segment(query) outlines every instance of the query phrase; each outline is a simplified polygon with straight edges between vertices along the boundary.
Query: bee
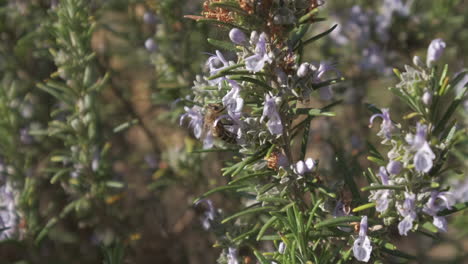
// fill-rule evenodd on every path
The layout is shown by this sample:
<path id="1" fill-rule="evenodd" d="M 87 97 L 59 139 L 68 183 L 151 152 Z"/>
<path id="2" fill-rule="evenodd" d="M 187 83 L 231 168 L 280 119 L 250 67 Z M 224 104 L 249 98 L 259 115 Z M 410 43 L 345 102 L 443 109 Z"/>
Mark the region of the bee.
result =
<path id="1" fill-rule="evenodd" d="M 216 122 L 217 119 L 221 117 L 223 112 L 225 108 L 222 104 L 216 103 L 214 104 L 208 104 L 206 108 L 206 112 L 204 118 L 204 128 L 205 132 L 210 131 L 214 137 L 219 138 L 228 143 L 235 144 L 237 136 L 233 133 L 229 131 L 225 128 L 225 124 L 222 123 L 220 119 Z"/>
<path id="2" fill-rule="evenodd" d="M 360 222 L 351 222 L 351 224 L 353 227 L 355 233 L 359 233 L 360 229 Z"/>
<path id="3" fill-rule="evenodd" d="M 352 193 L 347 189 L 344 188 L 340 190 L 340 197 L 343 204 L 343 210 L 346 215 L 350 214 L 352 209 L 352 204 L 351 206 L 352 200 Z"/>

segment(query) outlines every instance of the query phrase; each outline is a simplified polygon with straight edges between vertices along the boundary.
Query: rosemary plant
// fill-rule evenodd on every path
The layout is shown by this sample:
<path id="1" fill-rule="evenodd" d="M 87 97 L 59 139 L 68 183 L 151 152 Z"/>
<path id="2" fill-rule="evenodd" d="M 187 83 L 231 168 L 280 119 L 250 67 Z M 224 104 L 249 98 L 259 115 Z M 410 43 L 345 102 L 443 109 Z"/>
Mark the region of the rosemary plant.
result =
<path id="1" fill-rule="evenodd" d="M 206 209 L 203 221 L 204 227 L 212 229 L 218 239 L 216 245 L 224 249 L 217 263 L 249 263 L 254 258 L 260 263 L 343 263 L 353 260 L 381 263 L 397 258 L 410 259 L 414 257 L 398 249 L 390 240 L 390 235 L 396 228 L 401 236 L 416 232 L 432 236 L 447 229 L 445 216 L 467 207 L 467 202 L 457 204 L 449 188 L 444 187 L 444 174 L 453 169 L 445 164 L 451 150 L 465 131 L 457 128 L 454 113 L 466 94 L 466 88 L 455 97 L 452 91 L 461 78 L 449 78 L 448 66 L 441 67 L 436 64 L 447 45 L 442 39 L 436 39 L 429 46 L 425 63 L 418 57 L 414 58 L 414 66 L 406 66 L 404 72 L 395 71 L 400 81 L 392 90 L 411 110 L 400 123 L 391 118 L 391 109 L 370 107 L 374 114 L 370 119 L 371 126 L 378 117 L 382 119 L 380 131 L 377 135 L 383 139 L 382 144 L 390 146 L 382 155 L 371 145 L 368 159 L 380 166 L 377 174 L 370 168 L 363 173 L 367 182 L 362 188 L 361 174 L 348 169 L 344 153 L 336 153 L 333 166 L 338 168 L 337 181 L 323 175 L 318 158 L 307 155 L 311 125 L 319 116 L 335 116 L 332 110 L 340 101 L 332 101 L 319 108 L 313 107 L 311 98 L 318 97 L 325 101 L 333 99 L 332 85 L 342 80 L 339 70 L 324 60 L 316 63 L 302 61 L 305 48 L 334 30 L 336 26 L 309 38 L 307 33 L 324 19 L 318 15 L 322 1 L 216 1 L 205 1 L 203 16 L 188 16 L 200 22 L 212 24 L 224 30 L 231 41 L 210 39 L 223 51 L 217 50 L 207 60 L 207 75 L 197 77 L 193 87 L 193 95 L 181 118 L 181 124 L 188 120 L 194 136 L 202 141 L 206 152 L 232 151 L 232 158 L 221 171 L 228 181 L 226 185 L 210 190 L 195 201 L 197 205 L 204 204 Z M 206 197 L 217 192 L 234 192 L 239 194 L 244 208 L 233 214 L 221 213 Z"/>

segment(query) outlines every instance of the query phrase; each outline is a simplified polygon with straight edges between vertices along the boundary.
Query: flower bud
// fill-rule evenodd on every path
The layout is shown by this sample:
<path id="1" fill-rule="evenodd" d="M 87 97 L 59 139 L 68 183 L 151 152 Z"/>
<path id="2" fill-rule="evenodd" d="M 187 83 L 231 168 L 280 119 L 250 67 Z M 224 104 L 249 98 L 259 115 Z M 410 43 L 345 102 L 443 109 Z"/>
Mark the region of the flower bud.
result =
<path id="1" fill-rule="evenodd" d="M 310 64 L 306 62 L 307 63 L 302 63 L 299 67 L 297 71 L 297 76 L 301 78 L 306 77 L 308 75 L 310 68 Z"/>
<path id="2" fill-rule="evenodd" d="M 301 160 L 296 163 L 295 170 L 297 174 L 302 175 L 306 172 L 306 166 L 304 162 L 304 161 Z"/>
<path id="3" fill-rule="evenodd" d="M 155 24 L 156 22 L 156 16 L 152 13 L 147 11 L 147 12 L 144 13 L 143 17 L 143 21 L 147 24 Z"/>
<path id="4" fill-rule="evenodd" d="M 395 175 L 400 173 L 402 169 L 403 164 L 399 161 L 391 161 L 387 164 L 386 168 L 389 173 Z"/>
<path id="5" fill-rule="evenodd" d="M 427 58 L 426 63 L 428 67 L 431 67 L 434 62 L 438 60 L 441 56 L 443 52 L 446 47 L 446 44 L 442 39 L 438 38 L 439 39 L 434 39 L 430 44 L 428 48 L 427 54 Z"/>
<path id="6" fill-rule="evenodd" d="M 256 45 L 256 43 L 257 43 L 259 39 L 259 36 L 258 32 L 254 31 L 252 31 L 250 37 L 250 41 L 252 45 Z"/>
<path id="7" fill-rule="evenodd" d="M 75 130 L 76 130 L 76 131 L 81 129 L 82 125 L 79 119 L 78 118 L 74 118 L 70 123 L 71 127 Z"/>
<path id="8" fill-rule="evenodd" d="M 156 51 L 157 47 L 156 43 L 155 42 L 152 38 L 150 38 L 145 41 L 145 47 L 149 52 L 153 52 Z"/>
<path id="9" fill-rule="evenodd" d="M 229 33 L 229 37 L 232 42 L 239 45 L 244 45 L 242 44 L 246 43 L 246 35 L 241 30 L 237 28 L 233 28 Z"/>
<path id="10" fill-rule="evenodd" d="M 432 101 L 432 93 L 428 92 L 430 91 L 425 91 L 422 97 L 422 100 L 425 105 L 429 105 Z"/>
<path id="11" fill-rule="evenodd" d="M 280 254 L 284 254 L 286 248 L 286 244 L 285 246 L 284 242 L 282 242 L 279 244 L 278 251 Z"/>

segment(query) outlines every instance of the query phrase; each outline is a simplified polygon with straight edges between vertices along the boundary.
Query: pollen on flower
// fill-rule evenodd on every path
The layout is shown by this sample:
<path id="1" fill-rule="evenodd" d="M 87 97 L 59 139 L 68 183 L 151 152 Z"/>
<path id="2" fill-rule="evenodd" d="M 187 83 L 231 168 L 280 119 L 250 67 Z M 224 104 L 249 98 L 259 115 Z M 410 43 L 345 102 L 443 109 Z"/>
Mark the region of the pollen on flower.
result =
<path id="1" fill-rule="evenodd" d="M 281 151 L 275 151 L 265 158 L 266 162 L 267 160 L 267 166 L 268 168 L 276 171 L 281 167 L 285 167 L 289 165 L 288 159 L 286 157 Z"/>
<path id="2" fill-rule="evenodd" d="M 276 170 L 278 169 L 278 165 L 279 153 L 277 152 L 275 152 L 270 155 L 270 156 L 266 158 L 267 163 L 267 167 L 270 169 Z"/>

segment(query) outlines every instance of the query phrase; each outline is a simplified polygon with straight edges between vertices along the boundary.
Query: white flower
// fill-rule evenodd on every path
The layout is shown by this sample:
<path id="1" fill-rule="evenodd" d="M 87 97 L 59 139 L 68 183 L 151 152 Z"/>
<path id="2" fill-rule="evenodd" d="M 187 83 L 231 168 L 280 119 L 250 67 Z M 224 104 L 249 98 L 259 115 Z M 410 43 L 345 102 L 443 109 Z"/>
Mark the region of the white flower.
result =
<path id="1" fill-rule="evenodd" d="M 305 162 L 301 160 L 296 163 L 294 167 L 294 170 L 297 174 L 302 176 L 303 175 L 308 172 L 311 172 L 315 166 L 315 163 L 312 158 L 307 158 L 305 161 Z"/>

